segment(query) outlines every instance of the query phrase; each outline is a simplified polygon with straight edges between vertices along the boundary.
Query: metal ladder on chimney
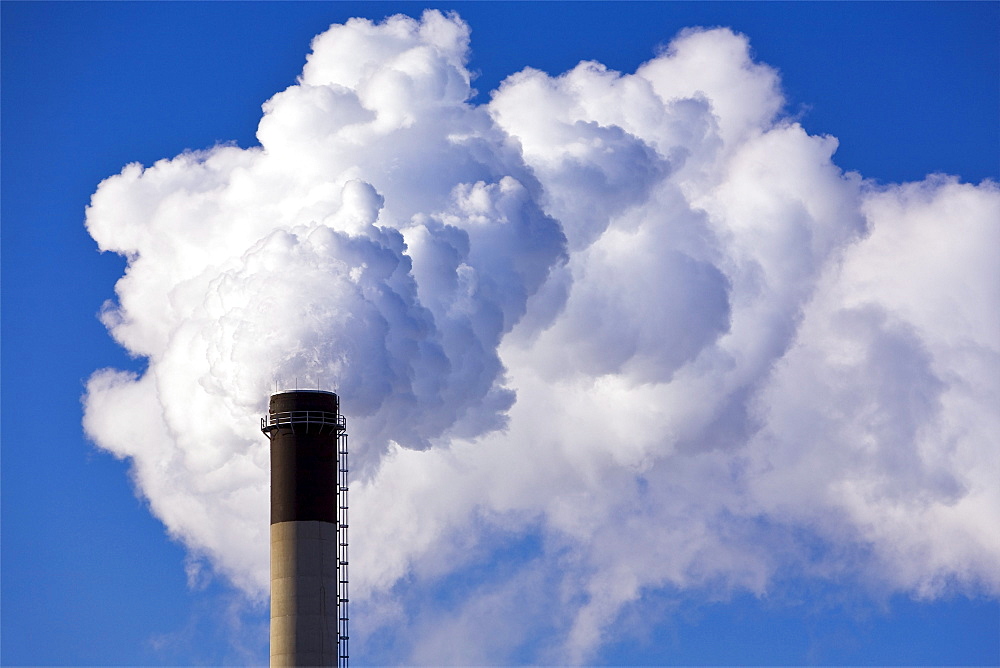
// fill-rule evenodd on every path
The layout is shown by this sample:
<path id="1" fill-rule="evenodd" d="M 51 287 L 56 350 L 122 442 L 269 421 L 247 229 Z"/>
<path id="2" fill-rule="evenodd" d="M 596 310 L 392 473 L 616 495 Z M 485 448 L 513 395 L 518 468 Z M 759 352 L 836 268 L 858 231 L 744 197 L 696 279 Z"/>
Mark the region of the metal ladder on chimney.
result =
<path id="1" fill-rule="evenodd" d="M 340 430 L 337 437 L 338 468 L 338 555 L 338 668 L 347 668 L 349 659 L 348 645 L 349 641 L 349 620 L 348 567 L 349 563 L 348 554 L 348 451 L 346 430 Z"/>

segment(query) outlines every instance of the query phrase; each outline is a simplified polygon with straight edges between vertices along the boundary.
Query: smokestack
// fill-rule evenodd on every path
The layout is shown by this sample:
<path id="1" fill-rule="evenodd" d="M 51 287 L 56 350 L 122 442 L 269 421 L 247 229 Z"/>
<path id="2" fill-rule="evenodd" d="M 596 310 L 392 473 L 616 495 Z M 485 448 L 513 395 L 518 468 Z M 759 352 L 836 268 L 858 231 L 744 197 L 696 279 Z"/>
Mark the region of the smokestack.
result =
<path id="1" fill-rule="evenodd" d="M 271 478 L 270 551 L 271 612 L 270 621 L 270 666 L 347 666 L 348 655 L 347 572 L 347 448 L 346 420 L 339 412 L 339 398 L 335 393 L 317 390 L 295 390 L 274 393 L 270 398 L 268 415 L 261 420 L 261 429 L 270 439 Z"/>

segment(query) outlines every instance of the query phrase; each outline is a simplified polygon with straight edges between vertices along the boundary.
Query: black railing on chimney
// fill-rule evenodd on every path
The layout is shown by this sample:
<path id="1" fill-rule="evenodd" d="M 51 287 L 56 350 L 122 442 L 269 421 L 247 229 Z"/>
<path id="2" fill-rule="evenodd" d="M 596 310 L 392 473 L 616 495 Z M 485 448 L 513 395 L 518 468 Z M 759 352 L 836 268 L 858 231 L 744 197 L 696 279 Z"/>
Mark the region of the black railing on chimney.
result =
<path id="1" fill-rule="evenodd" d="M 343 415 L 324 411 L 287 411 L 283 412 L 271 413 L 261 418 L 261 430 L 270 438 L 272 431 L 281 428 L 289 428 L 293 431 L 302 430 L 309 432 L 323 433 L 329 431 L 346 431 L 346 420 Z"/>

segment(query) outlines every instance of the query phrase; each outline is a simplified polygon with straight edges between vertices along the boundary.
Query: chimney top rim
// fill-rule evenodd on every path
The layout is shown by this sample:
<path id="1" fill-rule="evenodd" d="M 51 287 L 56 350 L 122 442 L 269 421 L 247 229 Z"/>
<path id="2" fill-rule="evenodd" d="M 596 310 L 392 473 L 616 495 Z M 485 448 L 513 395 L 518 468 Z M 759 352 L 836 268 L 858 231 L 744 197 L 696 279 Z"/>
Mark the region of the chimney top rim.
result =
<path id="1" fill-rule="evenodd" d="M 291 394 L 306 393 L 330 395 L 335 397 L 338 395 L 334 392 L 325 390 L 313 389 L 288 389 L 284 390 L 281 390 L 274 392 L 269 396 L 273 397 L 285 394 Z"/>

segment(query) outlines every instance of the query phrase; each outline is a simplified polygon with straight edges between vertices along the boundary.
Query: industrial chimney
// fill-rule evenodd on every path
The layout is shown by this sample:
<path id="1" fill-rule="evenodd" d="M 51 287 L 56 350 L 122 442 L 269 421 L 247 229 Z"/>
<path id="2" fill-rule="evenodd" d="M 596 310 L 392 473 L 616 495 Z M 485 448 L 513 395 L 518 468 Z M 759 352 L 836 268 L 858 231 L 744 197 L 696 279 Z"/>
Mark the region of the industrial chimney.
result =
<path id="1" fill-rule="evenodd" d="M 348 657 L 347 570 L 347 444 L 346 421 L 339 411 L 339 398 L 335 393 L 317 390 L 279 391 L 270 397 L 269 414 L 261 420 L 261 430 L 270 440 L 271 481 L 270 540 L 271 612 L 270 617 L 270 666 L 347 666 Z"/>

